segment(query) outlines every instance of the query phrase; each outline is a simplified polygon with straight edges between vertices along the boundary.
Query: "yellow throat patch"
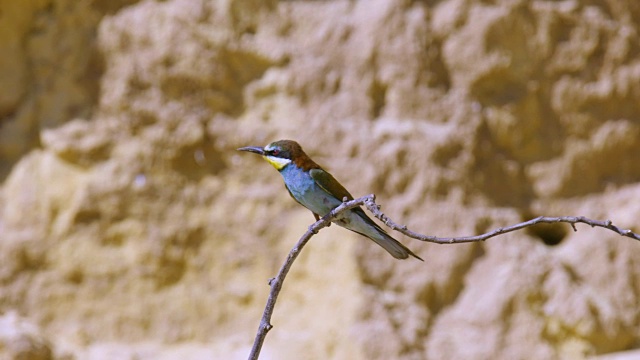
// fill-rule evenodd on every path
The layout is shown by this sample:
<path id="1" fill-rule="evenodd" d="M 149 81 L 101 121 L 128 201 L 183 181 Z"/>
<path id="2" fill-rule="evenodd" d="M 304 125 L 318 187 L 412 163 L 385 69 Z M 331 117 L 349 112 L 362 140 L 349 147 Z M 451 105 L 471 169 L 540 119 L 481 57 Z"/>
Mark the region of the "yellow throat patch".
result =
<path id="1" fill-rule="evenodd" d="M 280 158 L 272 156 L 263 156 L 263 158 L 279 171 L 282 169 L 292 161 L 290 159 Z"/>

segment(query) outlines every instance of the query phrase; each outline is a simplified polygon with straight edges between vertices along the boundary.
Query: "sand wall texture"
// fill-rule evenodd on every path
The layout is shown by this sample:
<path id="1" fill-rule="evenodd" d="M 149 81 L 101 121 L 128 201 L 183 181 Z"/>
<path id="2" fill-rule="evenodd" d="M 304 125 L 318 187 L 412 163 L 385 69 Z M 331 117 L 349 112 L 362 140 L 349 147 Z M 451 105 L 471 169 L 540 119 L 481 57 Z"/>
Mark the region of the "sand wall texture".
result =
<path id="1" fill-rule="evenodd" d="M 276 171 L 256 156 L 234 149 L 289 138 L 297 141 L 356 196 L 375 193 L 386 215 L 418 232 L 438 236 L 472 235 L 541 215 L 583 215 L 640 231 L 640 2 L 633 0 L 487 0 L 365 1 L 186 0 L 148 1 L 0 0 L 0 311 L 0 359 L 244 359 L 248 354 L 269 289 L 267 283 L 314 217 L 289 198 Z M 468 245 L 435 245 L 395 236 L 426 260 L 396 261 L 374 243 L 335 226 L 322 231 L 301 254 L 284 286 L 263 351 L 263 359 L 579 359 L 619 352 L 632 359 L 640 344 L 640 243 L 605 230 L 560 225 L 540 227 Z"/>

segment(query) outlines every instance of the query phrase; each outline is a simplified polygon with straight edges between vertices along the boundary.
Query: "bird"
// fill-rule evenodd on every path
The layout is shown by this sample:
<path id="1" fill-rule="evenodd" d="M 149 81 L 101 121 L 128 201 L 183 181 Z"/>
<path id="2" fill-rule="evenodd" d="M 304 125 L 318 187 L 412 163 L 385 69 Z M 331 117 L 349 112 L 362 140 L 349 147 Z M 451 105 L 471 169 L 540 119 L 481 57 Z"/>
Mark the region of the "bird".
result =
<path id="1" fill-rule="evenodd" d="M 292 140 L 278 140 L 264 147 L 252 146 L 241 147 L 236 150 L 259 154 L 276 169 L 282 175 L 286 189 L 294 200 L 312 212 L 316 220 L 318 220 L 343 203 L 343 199 L 354 200 L 353 196 L 328 172 L 311 159 L 297 142 Z M 406 259 L 411 256 L 422 261 L 425 261 L 391 236 L 370 218 L 366 214 L 360 206 L 347 211 L 344 215 L 334 220 L 337 225 L 369 238 L 379 245 L 397 259 Z"/>

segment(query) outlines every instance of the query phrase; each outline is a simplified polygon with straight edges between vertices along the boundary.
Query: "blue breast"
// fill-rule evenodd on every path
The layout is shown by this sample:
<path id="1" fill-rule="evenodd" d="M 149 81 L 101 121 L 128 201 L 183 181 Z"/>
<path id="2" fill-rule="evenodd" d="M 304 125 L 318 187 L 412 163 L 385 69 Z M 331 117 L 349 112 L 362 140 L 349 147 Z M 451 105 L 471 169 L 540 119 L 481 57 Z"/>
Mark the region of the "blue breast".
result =
<path id="1" fill-rule="evenodd" d="M 308 173 L 299 168 L 292 163 L 288 165 L 280 172 L 283 177 L 285 184 L 295 199 L 304 206 L 318 215 L 323 216 L 333 209 L 341 204 L 341 201 L 327 193 L 322 188 L 318 186 Z"/>

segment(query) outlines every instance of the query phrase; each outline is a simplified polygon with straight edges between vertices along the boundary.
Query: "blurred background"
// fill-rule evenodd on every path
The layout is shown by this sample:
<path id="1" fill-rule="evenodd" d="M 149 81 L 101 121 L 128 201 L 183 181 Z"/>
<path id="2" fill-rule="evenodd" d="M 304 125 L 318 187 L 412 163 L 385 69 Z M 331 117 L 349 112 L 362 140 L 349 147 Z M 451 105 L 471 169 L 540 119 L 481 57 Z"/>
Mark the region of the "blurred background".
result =
<path id="1" fill-rule="evenodd" d="M 372 0 L 368 1 L 184 0 L 151 1 L 121 0 L 0 0 L 0 359 L 246 359 L 269 292 L 267 280 L 275 274 L 292 246 L 314 220 L 312 215 L 289 198 L 278 173 L 257 156 L 235 151 L 239 146 L 263 146 L 277 139 L 294 139 L 357 197 L 375 192 L 383 211 L 397 222 L 424 234 L 442 236 L 473 235 L 538 216 L 583 215 L 640 231 L 640 3 L 635 0 Z M 334 226 L 315 236 L 298 259 L 284 285 L 261 359 L 633 359 L 640 355 L 640 243 L 605 230 L 559 225 L 538 227 L 469 245 L 434 245 L 394 235 L 426 261 L 397 261 L 371 241 Z"/>

